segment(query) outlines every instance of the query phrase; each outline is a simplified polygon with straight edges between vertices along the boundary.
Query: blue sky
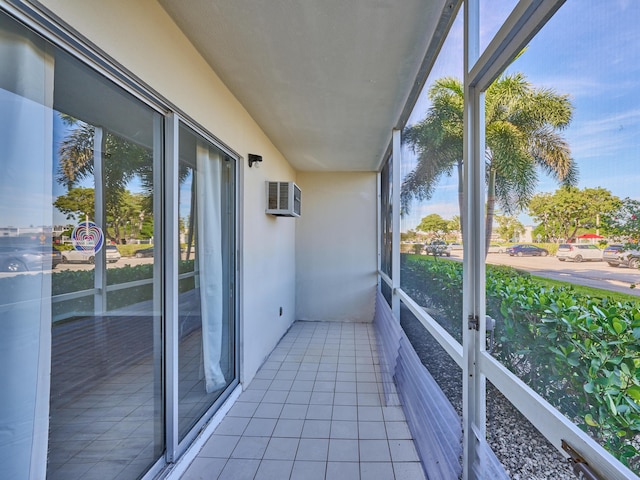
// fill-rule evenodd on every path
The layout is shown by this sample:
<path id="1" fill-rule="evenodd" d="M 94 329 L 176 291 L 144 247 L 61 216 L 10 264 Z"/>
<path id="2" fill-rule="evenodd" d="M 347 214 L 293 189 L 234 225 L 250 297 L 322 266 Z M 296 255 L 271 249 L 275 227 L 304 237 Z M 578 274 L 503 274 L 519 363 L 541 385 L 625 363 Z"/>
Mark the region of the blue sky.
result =
<path id="1" fill-rule="evenodd" d="M 555 15 L 530 43 L 526 52 L 506 70 L 523 72 L 534 86 L 553 88 L 557 93 L 568 94 L 575 108 L 573 121 L 564 133 L 580 172 L 579 188 L 603 186 L 619 197 L 640 198 L 640 168 L 637 160 L 640 149 L 640 97 L 637 80 L 640 76 L 640 30 L 636 27 L 640 16 L 640 1 L 612 1 L 582 0 L 578 2 L 566 2 Z M 412 205 L 410 216 L 403 219 L 403 230 L 414 228 L 424 215 L 435 212 L 447 219 L 458 213 L 456 194 L 457 190 L 457 179 L 455 175 L 441 180 L 438 191 L 430 201 Z M 462 23 L 457 22 L 427 83 L 446 75 L 462 78 Z M 509 0 L 486 0 L 482 5 L 481 17 L 482 45 L 485 46 L 517 2 Z M 541 174 L 538 192 L 552 192 L 558 187 L 555 181 Z M 422 98 L 416 107 L 410 121 L 417 121 L 429 107 L 428 99 Z M 414 166 L 410 159 L 402 166 L 404 175 Z M 529 224 L 530 218 L 523 214 L 521 220 Z"/>
<path id="2" fill-rule="evenodd" d="M 0 104 L 3 110 L 0 120 L 0 203 L 3 207 L 1 227 L 11 226 L 20 227 L 51 225 L 51 209 L 43 209 L 42 206 L 51 203 L 51 171 L 43 168 L 42 159 L 52 157 L 51 147 L 50 126 L 51 110 L 36 102 L 0 89 Z"/>
<path id="3" fill-rule="evenodd" d="M 559 93 L 569 94 L 575 108 L 574 119 L 565 133 L 580 171 L 579 187 L 603 187 L 620 197 L 640 198 L 640 170 L 637 159 L 640 152 L 640 97 L 638 81 L 640 77 L 640 30 L 636 26 L 640 18 L 640 2 L 631 0 L 582 0 L 567 2 L 532 41 L 524 54 L 509 69 L 523 72 L 534 85 L 552 88 Z M 52 112 L 41 105 L 3 91 L 0 100 L 6 110 L 15 110 L 15 115 L 4 115 L 4 128 L 0 128 L 0 154 L 5 160 L 0 181 L 0 199 L 4 198 L 3 205 L 11 205 L 14 198 L 24 199 L 3 215 L 3 225 L 26 226 L 24 219 L 29 218 L 28 224 L 67 223 L 62 214 L 41 209 L 43 199 L 62 194 L 64 190 L 52 178 L 56 169 L 55 160 L 50 171 L 42 171 L 41 159 L 52 147 L 34 139 L 47 136 L 35 126 L 46 128 L 44 120 Z M 439 187 L 431 201 L 412 206 L 411 215 L 403 219 L 403 230 L 414 228 L 425 215 L 435 212 L 448 219 L 457 214 L 457 180 L 455 175 L 441 180 Z M 450 34 L 427 84 L 445 75 L 452 75 L 462 79 L 462 22 L 458 22 Z M 517 2 L 513 0 L 484 0 L 481 10 L 482 44 L 486 45 Z M 428 101 L 423 97 L 418 103 L 410 121 L 418 120 L 428 109 Z M 539 192 L 552 192 L 558 187 L 554 181 L 541 175 Z M 26 131 L 17 131 L 10 119 L 19 117 L 32 118 Z M 54 117 L 53 153 L 57 150 L 59 138 L 65 131 Z M 406 154 L 402 174 L 408 173 L 414 165 Z M 521 218 L 526 224 L 531 220 L 523 214 Z"/>

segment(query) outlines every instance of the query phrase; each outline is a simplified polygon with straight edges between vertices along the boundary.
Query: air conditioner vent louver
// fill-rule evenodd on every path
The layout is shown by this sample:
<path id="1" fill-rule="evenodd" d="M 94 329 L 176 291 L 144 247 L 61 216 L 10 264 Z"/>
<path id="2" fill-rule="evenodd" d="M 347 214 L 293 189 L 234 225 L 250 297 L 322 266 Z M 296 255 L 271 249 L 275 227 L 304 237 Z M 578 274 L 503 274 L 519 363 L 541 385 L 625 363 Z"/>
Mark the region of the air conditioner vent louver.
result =
<path id="1" fill-rule="evenodd" d="M 268 188 L 268 205 L 267 210 L 278 210 L 278 182 L 267 182 Z"/>
<path id="2" fill-rule="evenodd" d="M 266 213 L 277 216 L 299 217 L 301 213 L 301 190 L 294 182 L 273 182 L 267 181 L 267 208 Z"/>
<path id="3" fill-rule="evenodd" d="M 279 200 L 279 208 L 282 210 L 288 210 L 289 208 L 289 184 L 287 183 L 281 183 L 280 185 Z"/>

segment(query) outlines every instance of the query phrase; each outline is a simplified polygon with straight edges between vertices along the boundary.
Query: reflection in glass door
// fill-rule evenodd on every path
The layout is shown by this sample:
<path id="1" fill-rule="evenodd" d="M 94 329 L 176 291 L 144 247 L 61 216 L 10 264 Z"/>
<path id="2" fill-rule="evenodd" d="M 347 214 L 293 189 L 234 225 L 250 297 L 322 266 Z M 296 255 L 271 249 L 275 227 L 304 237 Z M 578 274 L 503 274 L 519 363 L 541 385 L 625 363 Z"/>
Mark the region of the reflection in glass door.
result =
<path id="1" fill-rule="evenodd" d="M 51 381 L 49 443 L 47 479 L 90 478 L 138 478 L 161 457 L 164 448 L 163 435 L 161 300 L 161 270 L 153 261 L 132 261 L 139 243 L 148 247 L 155 235 L 159 196 L 158 166 L 161 156 L 162 121 L 159 115 L 61 52 L 56 52 L 53 127 L 53 218 L 61 233 L 55 240 L 55 248 L 60 251 L 61 262 L 52 277 Z"/>
<path id="2" fill-rule="evenodd" d="M 0 440 L 2 478 L 28 478 L 71 479 L 140 478 L 162 455 L 164 444 L 162 377 L 161 275 L 160 264 L 137 264 L 125 258 L 132 255 L 134 243 L 157 239 L 159 203 L 162 116 L 127 93 L 0 12 L 0 62 L 5 68 L 0 76 L 0 238 L 0 324 L 3 330 L 0 353 L 4 371 L 0 380 L 6 387 L 0 401 L 0 424 L 5 433 Z"/>
<path id="3" fill-rule="evenodd" d="M 4 14 L 0 12 L 0 63 L 8 67 L 0 72 L 0 321 L 0 362 L 0 383 L 8 386 L 0 397 L 0 426 L 11 434 L 0 436 L 1 478 L 45 477 L 51 480 L 141 478 L 176 452 L 165 441 L 186 446 L 237 378 L 235 312 L 235 160 L 197 133 L 181 125 L 179 132 L 179 159 L 163 152 L 165 118 L 157 111 Z M 179 231 L 167 238 L 162 216 L 179 196 Z M 178 167 L 179 191 L 163 190 L 162 160 Z M 165 341 L 176 328 L 179 339 L 167 355 Z M 166 258 L 179 261 L 179 271 L 167 275 Z M 178 411 L 178 431 L 164 420 Z M 174 282 L 178 281 L 178 305 L 171 305 Z M 176 235 L 181 248 L 166 252 Z M 169 378 L 177 365 L 178 378 Z"/>

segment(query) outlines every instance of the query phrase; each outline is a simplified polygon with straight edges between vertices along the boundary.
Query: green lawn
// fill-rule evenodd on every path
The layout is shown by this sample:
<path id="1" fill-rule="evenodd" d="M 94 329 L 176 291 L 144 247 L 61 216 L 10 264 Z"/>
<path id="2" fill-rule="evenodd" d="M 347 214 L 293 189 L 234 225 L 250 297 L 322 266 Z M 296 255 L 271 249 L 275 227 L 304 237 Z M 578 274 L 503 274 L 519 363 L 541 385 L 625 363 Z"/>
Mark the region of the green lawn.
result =
<path id="1" fill-rule="evenodd" d="M 622 293 L 614 291 L 600 289 L 574 284 L 570 282 L 565 282 L 531 275 L 531 277 L 536 279 L 537 282 L 546 286 L 551 286 L 558 287 L 571 285 L 578 295 L 588 295 L 592 297 L 608 297 L 615 301 L 626 302 L 636 302 L 640 301 L 639 297 L 635 295 Z"/>
<path id="2" fill-rule="evenodd" d="M 632 302 L 636 302 L 640 301 L 640 297 L 632 294 L 626 294 L 614 291 L 594 288 L 580 285 L 569 282 L 560 281 L 537 276 L 525 271 L 506 266 L 492 265 L 487 264 L 487 268 L 505 268 L 512 269 L 524 275 L 529 275 L 539 283 L 546 286 L 563 287 L 572 286 L 577 295 L 588 295 L 592 297 L 608 297 L 617 302 L 618 301 L 624 302 L 628 301 Z M 411 257 L 419 259 L 422 261 L 453 261 L 446 258 L 421 255 L 408 254 L 407 257 Z"/>

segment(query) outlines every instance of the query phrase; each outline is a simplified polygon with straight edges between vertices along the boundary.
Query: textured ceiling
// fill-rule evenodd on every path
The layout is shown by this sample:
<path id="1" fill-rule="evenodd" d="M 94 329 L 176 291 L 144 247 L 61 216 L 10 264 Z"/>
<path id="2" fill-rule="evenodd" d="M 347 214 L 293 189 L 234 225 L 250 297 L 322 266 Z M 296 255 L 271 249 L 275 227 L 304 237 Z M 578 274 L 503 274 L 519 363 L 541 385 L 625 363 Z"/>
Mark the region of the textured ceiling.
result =
<path id="1" fill-rule="evenodd" d="M 377 171 L 391 138 L 391 131 L 397 124 L 414 87 L 426 54 L 449 9 L 445 0 L 197 0 L 158 0 L 168 13 L 296 170 L 305 171 Z"/>

